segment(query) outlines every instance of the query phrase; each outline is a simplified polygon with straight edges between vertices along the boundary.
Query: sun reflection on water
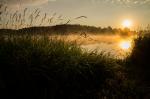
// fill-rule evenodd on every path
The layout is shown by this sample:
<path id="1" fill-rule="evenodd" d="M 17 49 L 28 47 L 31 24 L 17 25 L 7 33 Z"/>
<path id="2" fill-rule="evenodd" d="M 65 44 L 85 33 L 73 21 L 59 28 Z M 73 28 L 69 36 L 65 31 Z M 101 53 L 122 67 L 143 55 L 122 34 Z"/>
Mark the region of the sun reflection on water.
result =
<path id="1" fill-rule="evenodd" d="M 129 50 L 132 46 L 132 42 L 129 40 L 123 40 L 125 41 L 121 41 L 119 44 L 120 48 L 124 50 Z"/>

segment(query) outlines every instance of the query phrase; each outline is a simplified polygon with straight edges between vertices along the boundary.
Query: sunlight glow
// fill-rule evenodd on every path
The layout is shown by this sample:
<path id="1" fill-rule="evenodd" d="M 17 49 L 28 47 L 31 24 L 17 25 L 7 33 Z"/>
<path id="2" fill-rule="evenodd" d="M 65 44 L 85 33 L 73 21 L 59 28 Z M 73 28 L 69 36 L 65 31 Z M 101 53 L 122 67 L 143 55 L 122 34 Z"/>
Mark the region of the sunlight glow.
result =
<path id="1" fill-rule="evenodd" d="M 119 45 L 121 49 L 125 50 L 129 50 L 127 49 L 131 48 L 132 44 L 131 46 L 131 41 L 121 41 Z"/>
<path id="2" fill-rule="evenodd" d="M 124 20 L 122 24 L 124 28 L 130 28 L 132 25 L 132 21 L 128 19 Z"/>

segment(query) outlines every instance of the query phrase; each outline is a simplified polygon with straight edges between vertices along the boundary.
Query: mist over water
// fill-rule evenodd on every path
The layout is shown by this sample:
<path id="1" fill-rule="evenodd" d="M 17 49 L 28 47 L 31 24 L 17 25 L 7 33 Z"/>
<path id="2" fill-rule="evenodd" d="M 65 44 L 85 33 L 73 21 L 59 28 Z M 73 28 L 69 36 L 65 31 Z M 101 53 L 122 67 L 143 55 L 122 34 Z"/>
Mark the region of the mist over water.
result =
<path id="1" fill-rule="evenodd" d="M 97 35 L 87 34 L 85 35 L 68 35 L 63 37 L 62 35 L 61 38 L 63 38 L 67 41 L 74 41 L 78 44 L 79 44 L 83 51 L 91 52 L 96 53 L 102 53 L 109 56 L 110 57 L 120 59 L 126 58 L 125 57 L 130 54 L 132 47 L 128 49 L 125 49 L 121 48 L 119 44 L 123 41 L 129 42 L 130 40 L 132 44 L 133 36 L 126 36 L 126 37 L 118 35 Z"/>

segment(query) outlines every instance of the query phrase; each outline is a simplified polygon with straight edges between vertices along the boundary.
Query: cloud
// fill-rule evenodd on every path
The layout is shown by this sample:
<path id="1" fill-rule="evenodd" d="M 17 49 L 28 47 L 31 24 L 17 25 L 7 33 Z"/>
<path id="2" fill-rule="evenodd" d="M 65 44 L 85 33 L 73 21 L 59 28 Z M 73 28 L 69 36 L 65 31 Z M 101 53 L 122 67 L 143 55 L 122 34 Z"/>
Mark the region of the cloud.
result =
<path id="1" fill-rule="evenodd" d="M 90 0 L 93 2 L 99 2 L 97 1 L 101 2 L 105 2 L 116 3 L 118 2 L 123 3 L 134 3 L 132 4 L 137 3 L 149 3 L 150 1 L 150 0 Z"/>
<path id="2" fill-rule="evenodd" d="M 150 0 L 113 0 L 111 1 L 120 2 L 126 4 L 143 4 L 150 3 Z"/>
<path id="3" fill-rule="evenodd" d="M 49 2 L 57 1 L 55 0 L 1 0 L 1 2 L 9 5 L 19 5 L 17 4 L 26 5 L 39 5 Z"/>
<path id="4" fill-rule="evenodd" d="M 91 0 L 92 3 L 97 4 L 103 3 L 107 4 L 111 4 L 125 6 L 126 7 L 139 6 L 143 5 L 148 6 L 150 6 L 150 0 Z"/>

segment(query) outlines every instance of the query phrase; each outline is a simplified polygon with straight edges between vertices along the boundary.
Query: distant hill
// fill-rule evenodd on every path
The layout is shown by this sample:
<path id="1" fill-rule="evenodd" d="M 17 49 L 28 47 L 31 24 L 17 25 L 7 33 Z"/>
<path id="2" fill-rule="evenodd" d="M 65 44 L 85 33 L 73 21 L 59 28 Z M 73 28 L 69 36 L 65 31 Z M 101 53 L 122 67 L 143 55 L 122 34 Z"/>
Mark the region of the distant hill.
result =
<path id="1" fill-rule="evenodd" d="M 0 34 L 7 34 L 11 33 L 24 34 L 24 33 L 31 34 L 69 34 L 84 33 L 99 34 L 118 34 L 125 35 L 132 32 L 133 34 L 133 31 L 131 31 L 128 29 L 113 28 L 109 26 L 105 28 L 98 27 L 92 26 L 82 25 L 74 24 L 76 25 L 66 24 L 61 24 L 63 25 L 47 26 L 39 27 L 35 27 L 25 28 L 17 30 L 13 29 L 15 30 L 11 29 L 0 29 Z"/>

